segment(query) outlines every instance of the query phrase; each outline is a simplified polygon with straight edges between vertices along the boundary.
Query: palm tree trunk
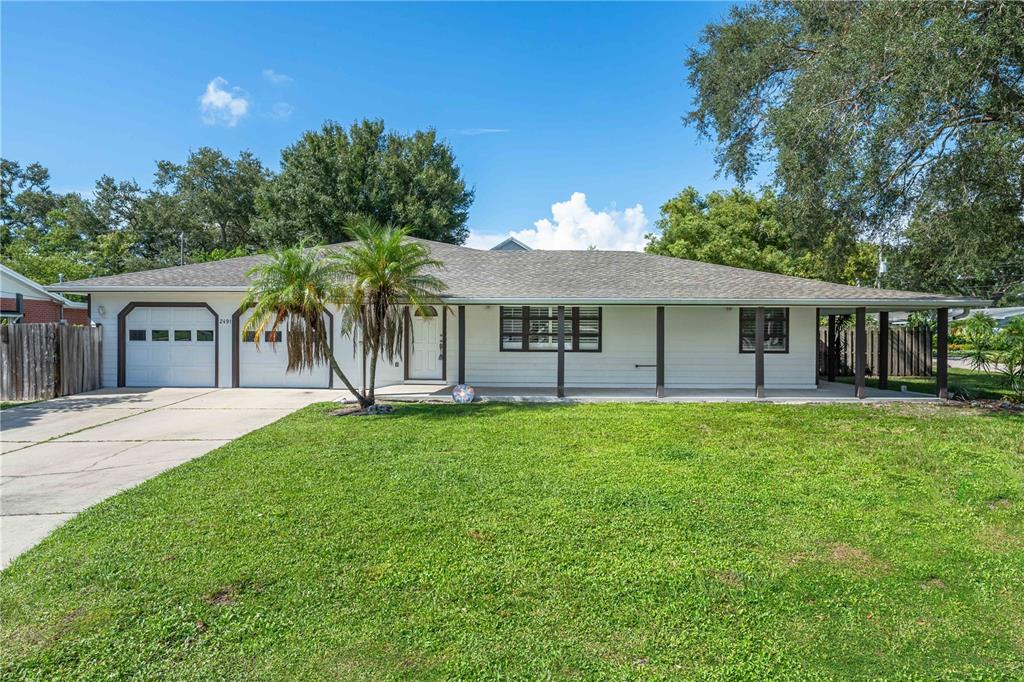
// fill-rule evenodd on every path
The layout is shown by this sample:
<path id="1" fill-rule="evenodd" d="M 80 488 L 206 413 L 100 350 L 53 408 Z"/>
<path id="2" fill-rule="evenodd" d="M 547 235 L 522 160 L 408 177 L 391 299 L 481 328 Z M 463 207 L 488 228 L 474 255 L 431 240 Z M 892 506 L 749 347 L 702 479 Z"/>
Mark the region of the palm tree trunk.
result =
<path id="1" fill-rule="evenodd" d="M 370 367 L 369 388 L 368 386 L 369 402 L 371 405 L 375 403 L 375 377 L 378 354 L 378 349 L 374 346 L 371 350 Z"/>
<path id="2" fill-rule="evenodd" d="M 333 372 L 338 376 L 346 387 L 357 400 L 361 408 L 365 408 L 372 404 L 372 396 L 369 400 L 355 388 L 341 369 L 337 361 L 332 352 L 328 351 L 328 359 Z M 321 328 L 320 333 L 322 338 L 326 339 L 326 332 Z M 325 341 L 325 348 L 331 347 Z"/>

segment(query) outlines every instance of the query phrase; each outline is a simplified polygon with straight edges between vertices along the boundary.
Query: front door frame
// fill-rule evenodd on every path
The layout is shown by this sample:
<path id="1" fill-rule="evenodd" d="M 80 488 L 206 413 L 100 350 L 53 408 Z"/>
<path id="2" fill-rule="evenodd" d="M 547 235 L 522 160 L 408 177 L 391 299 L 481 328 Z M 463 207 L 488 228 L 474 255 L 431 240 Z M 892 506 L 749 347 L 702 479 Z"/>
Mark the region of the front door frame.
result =
<path id="1" fill-rule="evenodd" d="M 410 306 L 405 309 L 403 352 L 404 352 L 404 381 L 439 381 L 447 382 L 447 309 L 444 305 L 433 306 L 441 318 L 441 332 L 439 342 L 439 348 L 441 356 L 441 378 L 415 379 L 411 377 L 412 353 L 412 339 L 411 328 L 412 314 Z"/>

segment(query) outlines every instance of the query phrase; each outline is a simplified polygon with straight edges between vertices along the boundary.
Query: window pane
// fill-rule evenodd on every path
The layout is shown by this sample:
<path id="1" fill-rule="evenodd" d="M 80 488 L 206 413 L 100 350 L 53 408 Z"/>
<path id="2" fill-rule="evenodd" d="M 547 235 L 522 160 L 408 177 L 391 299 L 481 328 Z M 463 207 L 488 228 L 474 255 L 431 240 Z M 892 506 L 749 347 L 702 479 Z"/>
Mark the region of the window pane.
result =
<path id="1" fill-rule="evenodd" d="M 529 340 L 529 346 L 530 350 L 557 350 L 556 337 L 552 335 L 530 335 Z"/>
<path id="2" fill-rule="evenodd" d="M 264 338 L 266 342 L 270 343 L 274 343 L 281 342 L 282 338 L 282 332 L 279 330 L 275 331 L 266 331 L 264 334 Z"/>
<path id="3" fill-rule="evenodd" d="M 536 334 L 553 334 L 557 333 L 557 320 L 537 320 L 531 319 L 529 322 L 529 332 L 531 335 Z M 571 327 L 567 322 L 563 327 L 567 330 Z"/>
<path id="4" fill-rule="evenodd" d="M 248 343 L 255 341 L 255 332 L 249 331 L 245 331 L 247 332 L 243 332 L 242 341 Z"/>
<path id="5" fill-rule="evenodd" d="M 191 341 L 192 337 L 192 333 L 191 330 L 174 330 L 174 341 Z"/>
<path id="6" fill-rule="evenodd" d="M 529 309 L 529 316 L 532 318 L 546 318 L 551 317 L 554 313 L 550 306 L 531 306 Z"/>
<path id="7" fill-rule="evenodd" d="M 169 341 L 169 330 L 155 330 L 155 329 L 151 331 L 151 341 Z"/>
<path id="8" fill-rule="evenodd" d="M 530 306 L 527 310 L 527 318 L 523 320 L 522 307 L 502 306 L 500 310 L 500 350 L 523 350 L 521 333 L 526 335 L 527 351 L 549 352 L 557 350 L 558 325 L 558 306 Z M 596 351 L 600 348 L 600 335 L 601 331 L 600 316 L 601 310 L 599 306 L 568 307 L 564 307 L 564 350 L 569 353 L 575 350 Z M 574 331 L 579 331 L 582 340 L 580 344 L 574 344 Z"/>
<path id="9" fill-rule="evenodd" d="M 765 352 L 788 352 L 788 308 L 765 308 Z M 756 342 L 755 338 L 756 324 L 756 308 L 742 308 L 741 313 L 740 336 L 740 352 L 756 352 Z"/>
<path id="10" fill-rule="evenodd" d="M 196 330 L 196 340 L 202 342 L 212 342 L 214 339 L 214 334 L 213 330 Z"/>
<path id="11" fill-rule="evenodd" d="M 507 335 L 522 334 L 523 326 L 523 321 L 521 317 L 517 319 L 502 319 L 502 333 Z"/>
<path id="12" fill-rule="evenodd" d="M 146 341 L 146 330 L 133 329 L 129 331 L 129 341 Z"/>

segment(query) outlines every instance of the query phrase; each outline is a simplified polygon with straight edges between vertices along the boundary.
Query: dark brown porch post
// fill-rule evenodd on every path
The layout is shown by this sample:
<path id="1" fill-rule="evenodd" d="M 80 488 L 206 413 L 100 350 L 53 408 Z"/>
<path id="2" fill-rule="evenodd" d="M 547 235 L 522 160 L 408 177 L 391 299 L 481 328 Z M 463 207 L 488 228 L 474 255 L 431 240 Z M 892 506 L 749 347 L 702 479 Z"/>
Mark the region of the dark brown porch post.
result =
<path id="1" fill-rule="evenodd" d="M 656 308 L 656 397 L 660 398 L 665 396 L 664 386 L 665 382 L 665 309 L 663 305 Z"/>
<path id="2" fill-rule="evenodd" d="M 948 308 L 940 308 L 936 310 L 937 316 L 937 361 L 936 374 L 937 394 L 939 398 L 948 400 Z"/>
<path id="3" fill-rule="evenodd" d="M 832 382 L 836 381 L 837 369 L 837 359 L 836 316 L 833 314 L 829 314 L 828 319 L 826 346 L 827 381 Z"/>
<path id="4" fill-rule="evenodd" d="M 815 308 L 815 314 L 813 326 L 815 338 L 813 347 L 814 351 L 814 360 L 815 364 L 814 371 L 816 389 L 820 385 L 821 363 L 821 355 L 819 345 L 820 332 L 819 331 L 820 308 Z"/>
<path id="5" fill-rule="evenodd" d="M 465 342 L 466 338 L 465 307 L 463 304 L 458 307 L 458 341 L 459 345 L 458 354 L 458 384 L 466 384 L 465 373 Z"/>
<path id="6" fill-rule="evenodd" d="M 764 354 L 765 328 L 765 311 L 764 307 L 757 307 L 755 319 L 755 397 L 760 398 L 765 397 L 764 383 L 765 385 Z"/>
<path id="7" fill-rule="evenodd" d="M 862 399 L 866 397 L 865 375 L 866 369 L 866 309 L 859 306 L 856 310 L 855 337 L 855 394 L 858 399 Z"/>
<path id="8" fill-rule="evenodd" d="M 877 364 L 878 384 L 879 389 L 888 390 L 889 361 L 889 313 L 886 311 L 879 311 L 879 329 L 878 360 Z"/>
<path id="9" fill-rule="evenodd" d="M 559 305 L 557 309 L 557 397 L 561 398 L 565 395 L 564 386 L 564 342 L 565 338 L 564 329 L 564 321 L 565 311 L 564 306 Z"/>

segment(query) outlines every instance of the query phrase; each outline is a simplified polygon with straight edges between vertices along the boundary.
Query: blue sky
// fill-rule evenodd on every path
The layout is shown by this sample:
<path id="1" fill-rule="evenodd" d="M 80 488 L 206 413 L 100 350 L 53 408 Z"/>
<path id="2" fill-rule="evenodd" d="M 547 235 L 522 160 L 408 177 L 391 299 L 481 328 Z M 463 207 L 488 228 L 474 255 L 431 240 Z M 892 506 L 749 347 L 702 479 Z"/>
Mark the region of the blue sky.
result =
<path id="1" fill-rule="evenodd" d="M 347 123 L 363 117 L 383 118 L 389 127 L 402 131 L 433 127 L 449 141 L 476 196 L 469 220 L 474 245 L 484 246 L 511 232 L 538 247 L 638 248 L 657 217 L 659 205 L 689 184 L 703 191 L 732 186 L 731 180 L 715 177 L 713 146 L 680 122 L 691 101 L 683 60 L 704 25 L 728 12 L 728 4 L 201 4 L 38 4 L 2 3 L 2 155 L 23 162 L 39 161 L 51 169 L 54 189 L 87 192 L 102 173 L 150 184 L 156 159 L 183 160 L 190 149 L 212 145 L 232 155 L 247 148 L 276 170 L 281 149 L 328 118 Z"/>

